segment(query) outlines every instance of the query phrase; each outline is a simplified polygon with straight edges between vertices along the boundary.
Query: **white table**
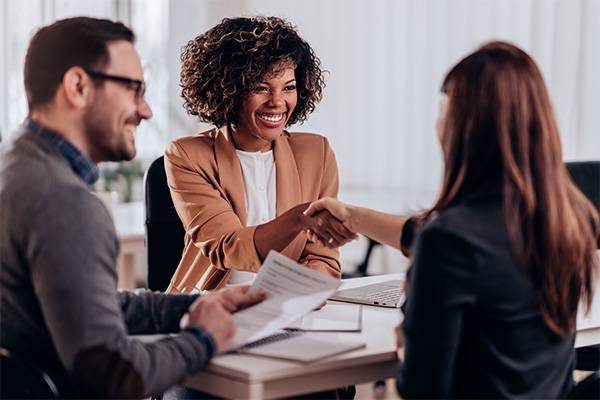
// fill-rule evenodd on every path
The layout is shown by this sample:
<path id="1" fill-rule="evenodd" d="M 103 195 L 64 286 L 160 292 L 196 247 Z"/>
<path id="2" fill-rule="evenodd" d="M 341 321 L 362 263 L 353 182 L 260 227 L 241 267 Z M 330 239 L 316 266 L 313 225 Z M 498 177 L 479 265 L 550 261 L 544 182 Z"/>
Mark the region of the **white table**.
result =
<path id="1" fill-rule="evenodd" d="M 397 309 L 363 306 L 363 324 L 361 333 L 311 333 L 313 334 L 352 340 L 364 340 L 367 344 L 366 348 L 354 351 L 310 364 L 304 364 L 255 356 L 234 354 L 216 357 L 205 369 L 184 381 L 185 386 L 222 397 L 240 399 L 256 399 L 286 397 L 312 392 L 317 392 L 344 386 L 385 379 L 393 377 L 397 362 L 394 329 L 401 319 L 401 312 Z M 592 312 L 587 316 L 579 315 L 576 347 L 600 343 L 600 293 L 595 298 Z M 403 279 L 405 274 L 397 273 L 345 280 L 340 288 L 349 288 L 390 279 Z"/>
<path id="2" fill-rule="evenodd" d="M 350 333 L 322 332 L 310 334 L 367 342 L 366 348 L 354 351 L 309 364 L 278 360 L 256 356 L 232 354 L 216 357 L 207 367 L 184 382 L 186 386 L 222 397 L 241 399 L 256 399 L 284 397 L 313 392 L 317 392 L 344 386 L 383 379 L 394 376 L 397 360 L 394 329 L 399 322 L 401 313 L 398 309 L 388 309 L 376 307 L 363 306 L 362 333 Z M 391 274 L 343 281 L 341 288 L 348 288 L 387 279 L 403 274 Z"/>

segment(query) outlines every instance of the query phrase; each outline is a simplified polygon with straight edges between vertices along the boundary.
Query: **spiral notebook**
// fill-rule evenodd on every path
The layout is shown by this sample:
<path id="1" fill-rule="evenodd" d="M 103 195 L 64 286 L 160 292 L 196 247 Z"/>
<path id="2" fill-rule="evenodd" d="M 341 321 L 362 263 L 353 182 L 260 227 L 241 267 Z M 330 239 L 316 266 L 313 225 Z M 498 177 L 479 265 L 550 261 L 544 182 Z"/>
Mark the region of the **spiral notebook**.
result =
<path id="1" fill-rule="evenodd" d="M 238 349 L 237 352 L 266 357 L 309 363 L 346 352 L 366 347 L 364 342 L 347 341 L 319 336 L 310 335 L 302 331 L 290 330 L 281 332 L 248 344 Z"/>

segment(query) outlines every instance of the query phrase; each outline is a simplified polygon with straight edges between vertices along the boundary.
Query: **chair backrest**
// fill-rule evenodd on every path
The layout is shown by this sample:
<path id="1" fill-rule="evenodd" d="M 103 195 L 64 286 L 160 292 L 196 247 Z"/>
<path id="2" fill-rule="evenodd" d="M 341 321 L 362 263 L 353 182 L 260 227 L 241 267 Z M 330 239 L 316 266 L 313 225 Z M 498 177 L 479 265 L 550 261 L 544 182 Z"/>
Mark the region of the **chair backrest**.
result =
<path id="1" fill-rule="evenodd" d="M 576 162 L 565 162 L 566 166 L 574 182 L 584 194 L 588 197 L 591 202 L 595 205 L 596 209 L 600 211 L 600 161 L 578 161 Z M 598 240 L 598 248 L 600 248 L 600 237 Z"/>
<path id="2" fill-rule="evenodd" d="M 600 212 L 600 161 L 578 161 L 576 162 L 565 162 L 566 166 L 574 182 L 596 207 Z M 600 364 L 600 345 L 593 345 L 589 346 L 576 348 L 576 361 L 575 368 L 579 370 L 596 371 Z M 596 397 L 570 397 L 573 398 L 594 398 L 598 399 L 598 381 L 596 381 Z M 600 238 L 598 238 L 598 248 L 600 248 Z"/>
<path id="3" fill-rule="evenodd" d="M 0 350 L 0 398 L 7 399 L 57 399 L 62 397 L 54 381 L 43 369 L 32 362 L 21 356 L 2 347 Z"/>
<path id="4" fill-rule="evenodd" d="M 145 208 L 145 238 L 147 253 L 147 288 L 162 291 L 166 290 L 180 261 L 183 252 L 185 231 L 173 204 L 167 181 L 163 155 L 152 162 L 144 174 L 144 180 L 145 196 L 144 200 Z"/>
<path id="5" fill-rule="evenodd" d="M 567 398 L 570 399 L 600 399 L 600 371 L 595 371 L 590 375 L 576 385 L 569 394 Z"/>

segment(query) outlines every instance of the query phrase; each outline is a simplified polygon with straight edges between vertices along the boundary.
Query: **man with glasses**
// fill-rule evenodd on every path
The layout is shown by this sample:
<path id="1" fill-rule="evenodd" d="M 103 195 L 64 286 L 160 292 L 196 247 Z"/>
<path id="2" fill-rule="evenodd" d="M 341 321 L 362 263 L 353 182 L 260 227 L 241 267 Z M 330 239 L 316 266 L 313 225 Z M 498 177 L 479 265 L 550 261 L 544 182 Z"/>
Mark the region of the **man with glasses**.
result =
<path id="1" fill-rule="evenodd" d="M 134 34 L 121 23 L 82 17 L 59 21 L 38 31 L 30 42 L 25 62 L 24 79 L 30 113 L 14 137 L 0 145 L 0 284 L 0 345 L 43 366 L 58 383 L 64 397 L 139 398 L 158 394 L 205 366 L 213 355 L 225 349 L 234 335 L 235 327 L 230 314 L 238 308 L 262 300 L 265 294 L 247 295 L 245 286 L 229 289 L 204 296 L 171 295 L 143 290 L 116 291 L 116 262 L 119 251 L 119 244 L 111 218 L 101 202 L 89 192 L 88 186 L 98 178 L 97 162 L 129 160 L 135 156 L 134 133 L 139 123 L 153 115 L 144 97 L 145 87 L 141 62 L 133 46 Z M 181 334 L 152 343 L 144 343 L 132 338 L 130 334 L 176 332 Z M 179 322 L 186 311 L 190 321 L 180 331 Z"/>

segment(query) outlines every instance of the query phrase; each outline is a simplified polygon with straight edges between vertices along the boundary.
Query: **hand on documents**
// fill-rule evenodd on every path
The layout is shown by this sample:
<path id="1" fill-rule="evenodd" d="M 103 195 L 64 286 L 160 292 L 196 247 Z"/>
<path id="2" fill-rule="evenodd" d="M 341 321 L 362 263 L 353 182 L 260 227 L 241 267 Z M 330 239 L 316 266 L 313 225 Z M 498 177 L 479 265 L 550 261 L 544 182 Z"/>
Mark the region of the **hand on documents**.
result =
<path id="1" fill-rule="evenodd" d="M 333 294 L 340 285 L 342 281 L 315 272 L 272 250 L 265 260 L 254 282 L 247 293 L 258 293 L 264 291 L 268 293 L 267 299 L 253 306 L 241 310 L 232 315 L 233 321 L 238 329 L 228 349 L 233 350 L 247 343 L 264 338 L 282 329 L 317 307 Z"/>
<path id="2" fill-rule="evenodd" d="M 249 285 L 225 288 L 197 299 L 190 307 L 188 311 L 181 320 L 181 329 L 189 325 L 200 325 L 211 334 L 217 345 L 217 352 L 220 353 L 227 349 L 236 332 L 236 325 L 233 320 L 231 314 L 243 307 L 260 302 L 266 298 L 266 293 L 263 291 L 257 291 L 253 293 L 248 293 Z"/>

